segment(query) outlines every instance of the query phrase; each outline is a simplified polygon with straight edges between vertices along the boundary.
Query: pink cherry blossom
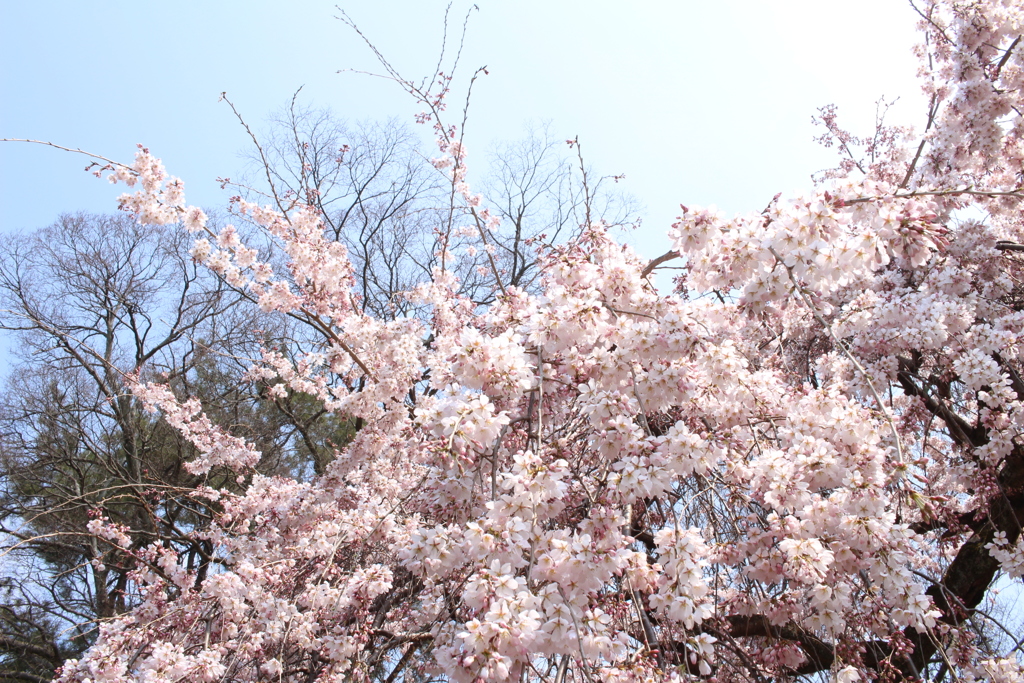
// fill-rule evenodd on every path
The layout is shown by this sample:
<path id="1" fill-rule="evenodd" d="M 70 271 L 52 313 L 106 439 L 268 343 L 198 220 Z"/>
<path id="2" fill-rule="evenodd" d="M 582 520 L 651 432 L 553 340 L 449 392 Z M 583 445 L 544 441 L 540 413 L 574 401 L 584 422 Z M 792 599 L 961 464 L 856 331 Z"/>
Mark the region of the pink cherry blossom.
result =
<path id="1" fill-rule="evenodd" d="M 432 277 L 403 295 L 425 311 L 421 317 L 375 320 L 354 303 L 355 273 L 343 246 L 328 239 L 315 209 L 301 204 L 234 204 L 278 251 L 271 257 L 249 245 L 232 225 L 214 233 L 202 211 L 185 203 L 184 189 L 146 149 L 112 179 L 137 189 L 120 202 L 144 223 L 177 223 L 198 235 L 190 255 L 270 313 L 291 316 L 317 334 L 287 354 L 267 347 L 248 373 L 275 397 L 298 391 L 362 425 L 320 477 L 305 483 L 259 474 L 259 452 L 164 386 L 137 382 L 133 392 L 196 448 L 192 474 L 230 471 L 248 485 L 241 495 L 199 486 L 192 495 L 211 519 L 193 534 L 214 547 L 216 570 L 203 578 L 162 544 L 129 549 L 139 606 L 104 625 L 87 655 L 62 667 L 60 681 L 324 681 L 393 679 L 401 672 L 455 681 L 767 681 L 814 675 L 833 681 L 920 680 L 939 671 L 963 681 L 1022 681 L 1015 645 L 979 606 L 998 576 L 1021 577 L 1024 462 L 1024 272 L 1018 254 L 1024 250 L 1024 122 L 1024 11 L 1018 2 L 922 2 L 922 71 L 935 108 L 924 131 L 885 133 L 893 148 L 868 164 L 844 163 L 822 184 L 799 196 L 773 199 L 763 211 L 730 217 L 711 207 L 683 206 L 666 256 L 650 261 L 618 242 L 600 221 L 581 226 L 579 238 L 538 252 L 542 280 L 530 291 L 504 286 L 488 236 L 500 223 L 467 179 L 467 150 L 442 116 L 450 75 L 418 94 L 437 136 L 441 156 L 429 162 L 452 183 L 453 210 L 494 281 L 493 303 L 481 305 L 459 295 L 459 283 L 446 264 L 455 247 L 442 243 Z M 660 292 L 649 279 L 655 267 L 675 257 L 685 266 L 673 293 Z M 88 526 L 99 542 L 128 546 L 125 531 L 97 518 Z M 831 110 L 825 124 L 839 136 Z"/>

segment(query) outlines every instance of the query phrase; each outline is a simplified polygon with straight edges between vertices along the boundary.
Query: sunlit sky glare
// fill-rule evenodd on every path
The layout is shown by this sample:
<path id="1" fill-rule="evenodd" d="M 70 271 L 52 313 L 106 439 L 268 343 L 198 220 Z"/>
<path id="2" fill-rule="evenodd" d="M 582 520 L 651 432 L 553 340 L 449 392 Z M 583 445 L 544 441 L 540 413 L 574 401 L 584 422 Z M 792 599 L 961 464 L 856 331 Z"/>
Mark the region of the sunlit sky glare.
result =
<path id="1" fill-rule="evenodd" d="M 644 204 L 643 226 L 633 239 L 642 253 L 652 257 L 667 249 L 666 232 L 681 203 L 718 206 L 730 212 L 760 211 L 777 191 L 786 195 L 811 186 L 810 174 L 833 164 L 833 153 L 816 145 L 811 119 L 819 106 L 836 102 L 842 119 L 856 132 L 871 133 L 877 98 L 901 98 L 891 114 L 895 121 L 921 127 L 925 107 L 915 76 L 915 13 L 903 0 L 715 0 L 616 0 L 477 0 L 478 11 L 472 12 L 460 69 L 464 77 L 486 64 L 490 73 L 474 86 L 467 134 L 470 166 L 483 164 L 494 142 L 521 138 L 528 123 L 548 122 L 556 139 L 580 137 L 587 163 L 602 175 L 626 174 L 620 187 Z M 381 71 L 370 49 L 336 17 L 335 2 L 315 0 L 223 0 L 168 2 L 0 0 L 0 137 L 36 138 L 130 162 L 137 142 L 147 145 L 185 185 L 189 203 L 223 207 L 227 197 L 214 178 L 239 174 L 248 138 L 219 96 L 224 90 L 256 130 L 303 85 L 302 100 L 352 120 L 393 117 L 410 121 L 420 108 L 393 83 L 343 70 Z M 62 211 L 115 211 L 119 189 L 82 172 L 86 158 L 37 146 L 0 142 L 0 231 L 32 230 L 51 223 Z M 446 0 L 374 0 L 340 5 L 405 76 L 418 79 L 431 73 L 440 47 Z M 449 32 L 457 34 L 471 3 L 455 1 L 449 16 Z M 455 81 L 454 98 L 462 101 L 464 81 Z"/>

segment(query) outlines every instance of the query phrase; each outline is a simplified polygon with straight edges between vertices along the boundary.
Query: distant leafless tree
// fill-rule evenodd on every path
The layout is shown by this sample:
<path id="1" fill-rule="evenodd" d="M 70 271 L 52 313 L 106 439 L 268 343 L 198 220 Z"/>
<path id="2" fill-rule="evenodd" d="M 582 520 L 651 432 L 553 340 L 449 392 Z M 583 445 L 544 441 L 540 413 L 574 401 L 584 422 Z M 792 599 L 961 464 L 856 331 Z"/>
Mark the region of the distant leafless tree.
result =
<path id="1" fill-rule="evenodd" d="M 416 284 L 429 280 L 443 243 L 449 245 L 446 266 L 459 277 L 463 294 L 480 303 L 494 289 L 494 273 L 484 255 L 465 248 L 479 241 L 464 238 L 457 228 L 474 226 L 472 218 L 453 198 L 451 182 L 429 164 L 430 150 L 424 147 L 418 130 L 397 121 L 348 123 L 336 117 L 330 110 L 302 107 L 293 99 L 291 106 L 273 118 L 264 140 L 255 141 L 249 181 L 239 185 L 250 197 L 291 197 L 318 208 L 329 237 L 345 244 L 355 269 L 356 289 L 367 312 L 382 318 L 411 314 L 410 305 L 399 295 Z M 637 205 L 633 199 L 616 191 L 609 178 L 601 178 L 583 167 L 576 151 L 552 136 L 548 126 L 529 128 L 524 139 L 497 145 L 479 168 L 473 166 L 472 180 L 484 192 L 486 204 L 503 219 L 499 229 L 486 237 L 495 249 L 494 258 L 504 285 L 527 288 L 534 285 L 537 247 L 571 239 L 589 219 L 620 226 L 636 221 Z"/>
<path id="2" fill-rule="evenodd" d="M 183 466 L 194 454 L 176 432 L 141 408 L 128 389 L 129 375 L 141 370 L 143 379 L 157 378 L 201 398 L 207 412 L 256 443 L 264 455 L 260 470 L 302 476 L 320 472 L 330 459 L 330 439 L 344 440 L 346 422 L 312 409 L 302 396 L 290 394 L 270 404 L 255 399 L 263 388 L 238 381 L 261 340 L 259 312 L 236 293 L 196 266 L 188 255 L 188 235 L 178 229 L 139 225 L 129 216 L 69 215 L 42 231 L 10 239 L 0 249 L 0 329 L 6 330 L 13 363 L 0 396 L 0 681 L 45 681 L 68 656 L 73 656 L 94 641 L 99 623 L 131 607 L 135 598 L 130 572 L 139 564 L 131 552 L 157 540 L 179 551 L 182 562 L 196 569 L 215 561 L 210 544 L 185 539 L 185 533 L 202 527 L 214 509 L 189 495 L 199 484 L 232 485 L 218 472 L 205 479 L 190 474 Z M 100 514 L 128 528 L 133 547 L 119 549 L 86 532 L 89 520 Z"/>

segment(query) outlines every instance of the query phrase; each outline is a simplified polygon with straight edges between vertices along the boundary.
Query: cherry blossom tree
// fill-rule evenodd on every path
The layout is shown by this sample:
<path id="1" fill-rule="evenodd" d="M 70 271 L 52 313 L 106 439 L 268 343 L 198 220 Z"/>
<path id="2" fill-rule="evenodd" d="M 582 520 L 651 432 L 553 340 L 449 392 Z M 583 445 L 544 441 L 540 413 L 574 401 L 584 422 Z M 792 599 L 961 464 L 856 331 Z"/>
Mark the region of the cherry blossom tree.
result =
<path id="1" fill-rule="evenodd" d="M 243 494 L 201 485 L 192 495 L 217 512 L 201 538 L 212 546 L 216 569 L 199 577 L 166 545 L 132 548 L 119 525 L 98 517 L 90 527 L 103 542 L 137 558 L 138 608 L 104 623 L 93 649 L 62 667 L 60 681 L 653 681 L 888 680 L 1022 681 L 1020 634 L 986 609 L 995 580 L 1024 575 L 1024 378 L 1020 344 L 1024 333 L 1024 115 L 1024 9 L 1012 1 L 920 2 L 923 84 L 932 101 L 922 131 L 883 127 L 865 141 L 848 134 L 825 111 L 826 139 L 837 142 L 847 161 L 804 196 L 771 199 L 762 211 L 734 217 L 689 204 L 669 233 L 673 249 L 650 261 L 617 242 L 601 222 L 586 223 L 578 240 L 541 249 L 538 292 L 511 285 L 493 253 L 499 214 L 466 183 L 467 150 L 444 108 L 449 75 L 420 86 L 383 67 L 425 107 L 420 119 L 434 126 L 440 153 L 430 163 L 451 185 L 455 232 L 439 225 L 437 263 L 428 279 L 402 294 L 429 316 L 376 319 L 362 307 L 346 247 L 326 235 L 323 215 L 301 197 L 276 197 L 272 206 L 236 199 L 233 213 L 259 226 L 279 250 L 275 255 L 246 245 L 231 225 L 215 231 L 145 148 L 131 166 L 107 165 L 112 178 L 131 187 L 120 202 L 144 224 L 179 224 L 197 235 L 190 254 L 267 312 L 291 317 L 319 335 L 298 354 L 265 348 L 248 373 L 272 395 L 305 392 L 329 411 L 359 418 L 361 428 L 317 480 L 305 483 L 253 473 L 260 452 L 162 385 L 136 380 L 131 390 L 193 444 L 199 455 L 186 466 L 199 478 L 230 470 L 248 486 Z M 474 240 L 494 280 L 493 302 L 483 306 L 463 296 L 452 268 L 457 236 Z M 673 258 L 686 265 L 673 294 L 659 293 L 650 277 Z"/>

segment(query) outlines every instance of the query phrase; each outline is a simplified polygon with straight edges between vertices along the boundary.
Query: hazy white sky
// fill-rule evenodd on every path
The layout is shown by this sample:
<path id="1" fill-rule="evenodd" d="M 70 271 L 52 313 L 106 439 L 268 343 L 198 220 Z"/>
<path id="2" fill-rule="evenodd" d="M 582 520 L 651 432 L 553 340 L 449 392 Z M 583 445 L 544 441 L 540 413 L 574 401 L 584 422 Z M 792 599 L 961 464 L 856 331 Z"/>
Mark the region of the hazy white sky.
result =
<path id="1" fill-rule="evenodd" d="M 604 174 L 627 174 L 623 187 L 647 206 L 639 247 L 650 257 L 665 250 L 664 234 L 681 204 L 716 204 L 730 211 L 760 210 L 774 194 L 808 187 L 810 173 L 832 164 L 831 154 L 812 143 L 815 108 L 834 102 L 850 126 L 869 133 L 878 96 L 902 98 L 893 113 L 901 122 L 921 126 L 924 106 L 915 79 L 915 14 L 903 0 L 715 0 L 586 0 L 476 0 L 462 62 L 464 75 L 485 64 L 491 73 L 475 87 L 469 131 L 470 162 L 483 160 L 493 141 L 520 137 L 528 121 L 549 121 L 557 138 L 581 137 L 588 163 Z M 225 90 L 250 122 L 259 125 L 302 85 L 306 101 L 352 119 L 393 116 L 410 120 L 419 108 L 392 83 L 338 70 L 377 70 L 372 54 L 352 31 L 335 19 L 335 2 L 315 0 L 225 0 L 164 3 L 0 0 L 0 136 L 45 139 L 128 162 L 138 141 L 145 144 L 185 181 L 189 202 L 218 207 L 227 199 L 213 179 L 237 174 L 247 137 L 218 95 Z M 52 222 L 61 211 L 114 211 L 119 190 L 82 172 L 86 159 L 40 147 L 0 142 L 0 231 L 33 229 Z M 427 76 L 437 59 L 445 0 L 372 0 L 341 5 L 404 75 Z M 451 22 L 458 26 L 471 3 L 454 2 Z"/>

